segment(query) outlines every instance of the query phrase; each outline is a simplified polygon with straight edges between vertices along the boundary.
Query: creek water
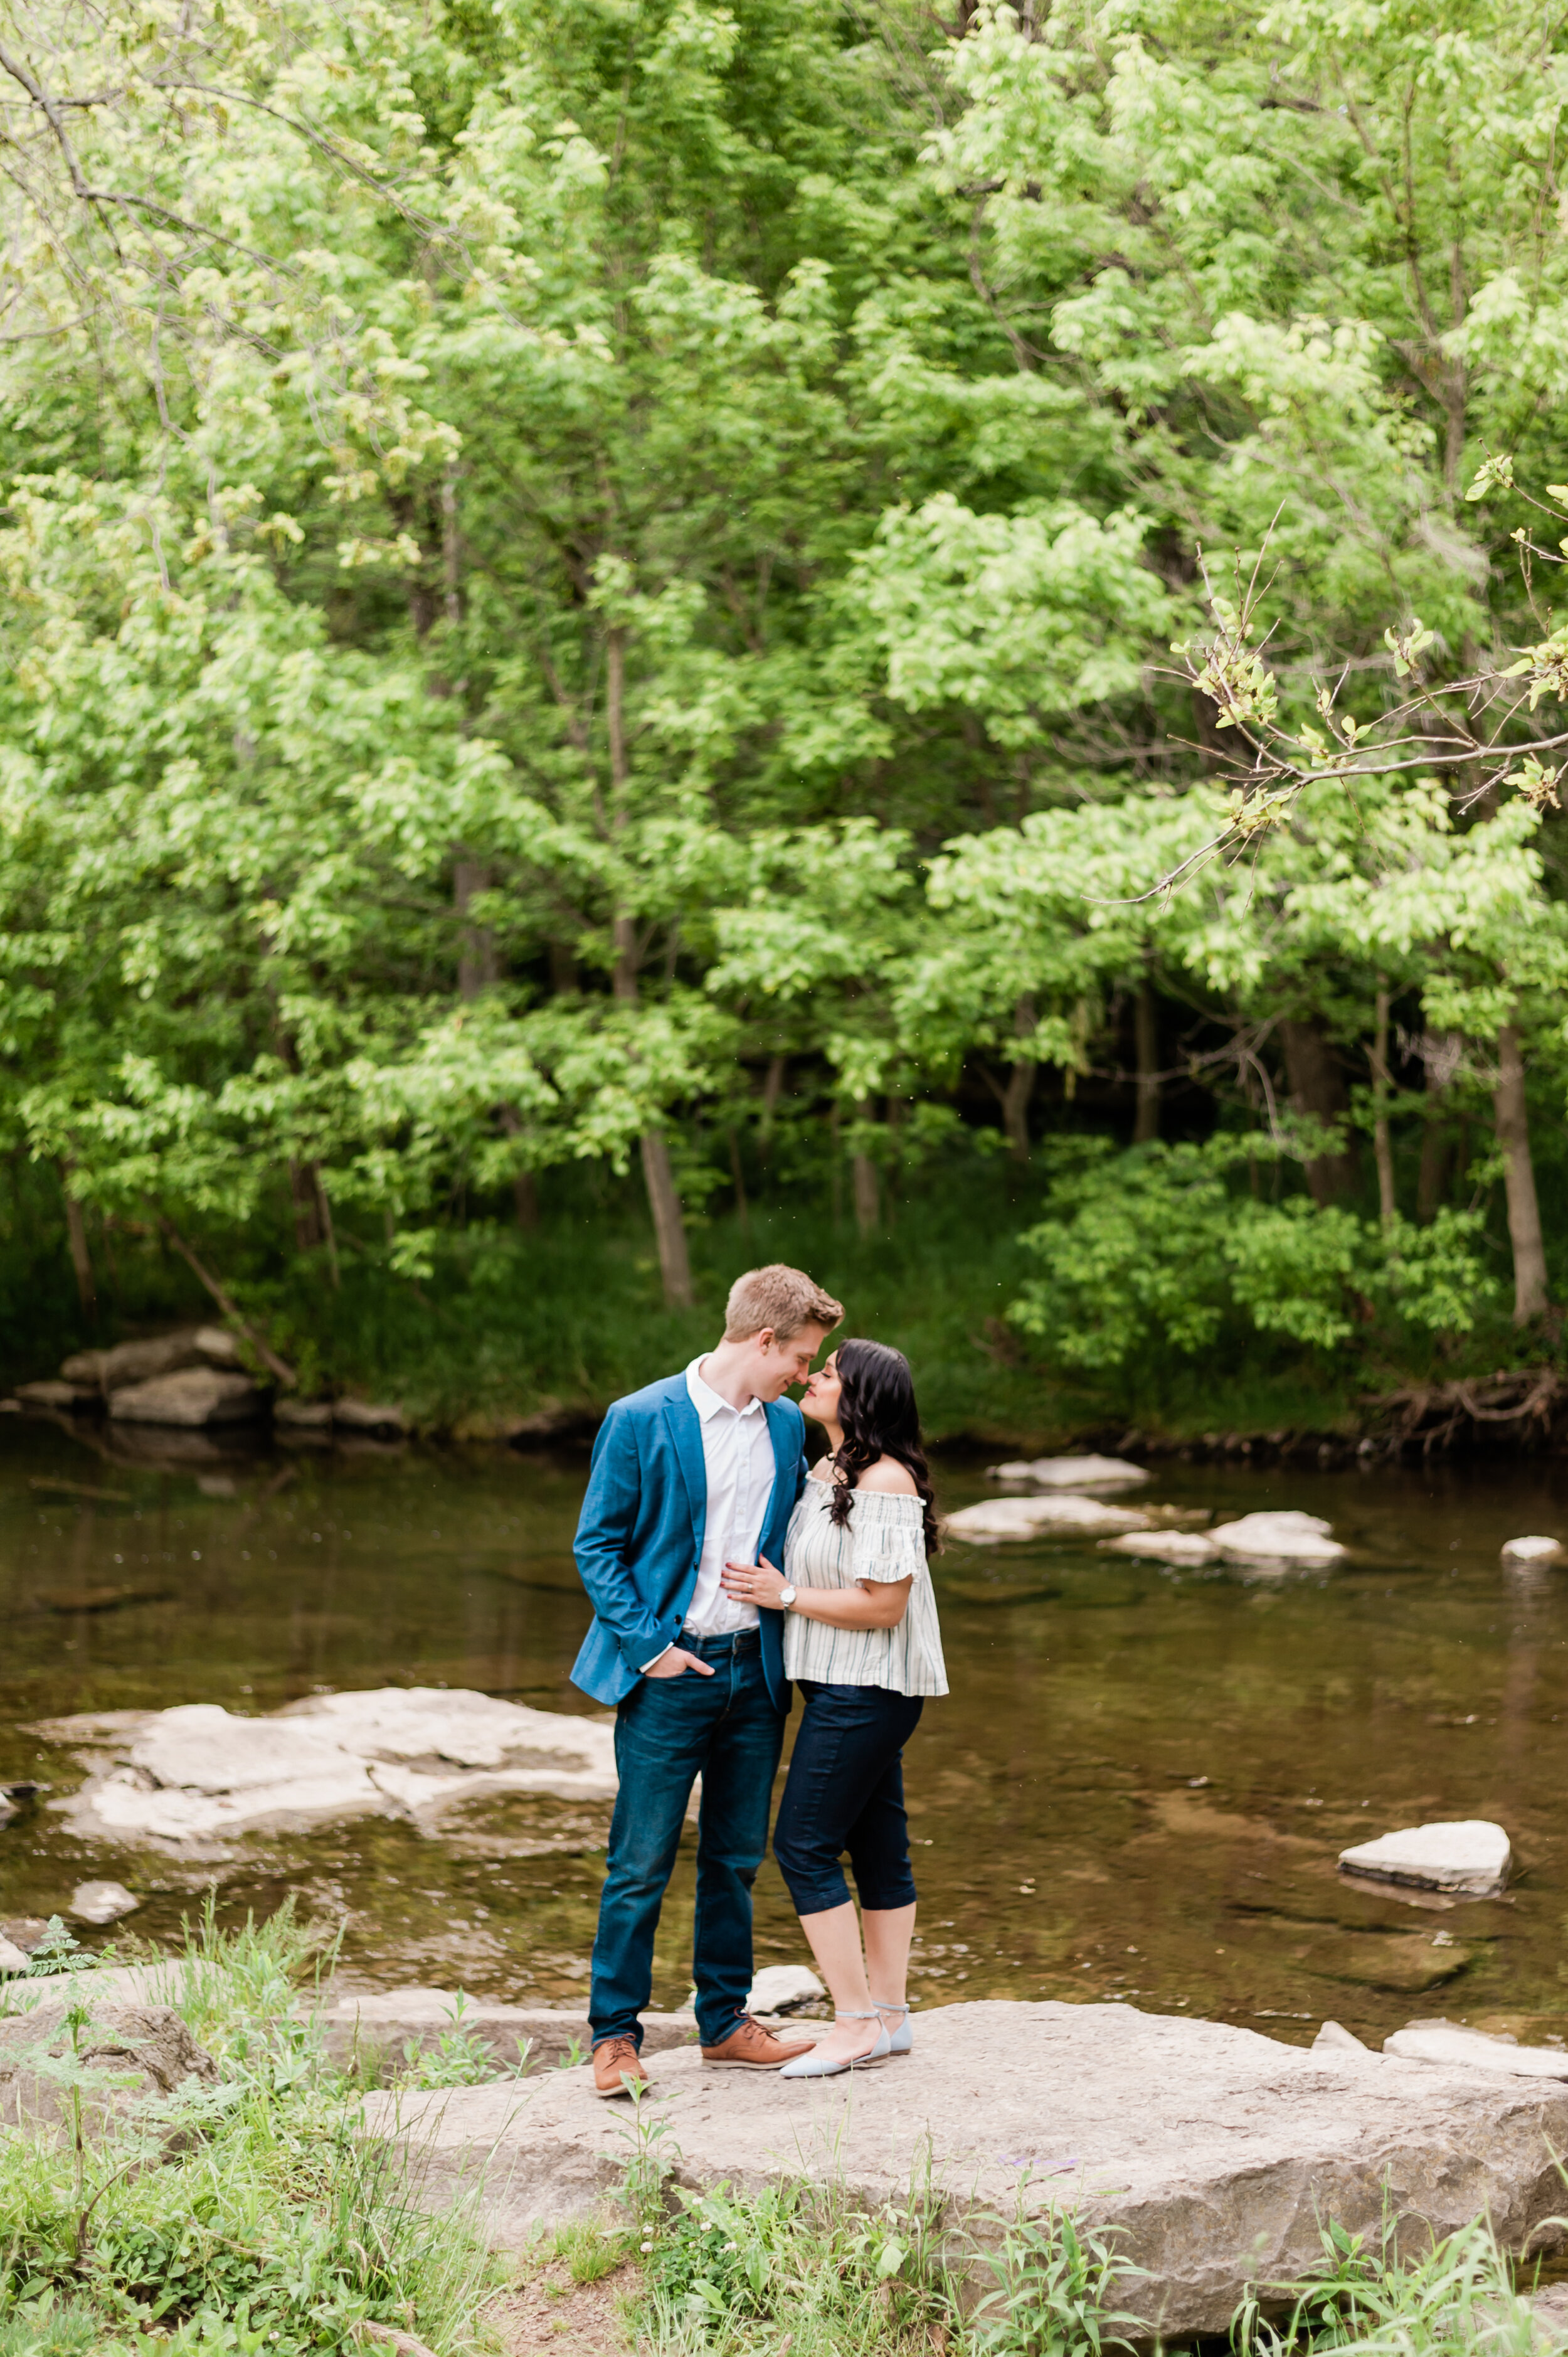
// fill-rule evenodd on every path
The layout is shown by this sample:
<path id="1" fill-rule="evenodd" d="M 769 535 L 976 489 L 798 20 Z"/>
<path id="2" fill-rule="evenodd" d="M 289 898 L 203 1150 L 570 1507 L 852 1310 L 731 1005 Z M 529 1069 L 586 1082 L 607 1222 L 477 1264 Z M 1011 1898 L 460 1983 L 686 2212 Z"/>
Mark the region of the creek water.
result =
<path id="1" fill-rule="evenodd" d="M 987 1996 L 1106 1999 L 1230 2020 L 1303 2041 L 1329 2016 L 1369 2038 L 1434 2015 L 1544 2039 L 1568 2035 L 1568 1572 L 1512 1573 L 1499 1565 L 1500 1543 L 1524 1532 L 1568 1533 L 1568 1467 L 1513 1465 L 1338 1473 L 1162 1466 L 1144 1496 L 1225 1517 L 1270 1505 L 1321 1512 L 1353 1552 L 1343 1566 L 1305 1577 L 1178 1572 L 1058 1541 L 944 1552 L 935 1569 L 952 1694 L 929 1705 L 906 1761 L 921 1908 L 916 2003 Z M 77 1756 L 32 1731 L 46 1717 L 206 1701 L 256 1714 L 318 1691 L 395 1684 L 474 1687 L 556 1711 L 592 1709 L 567 1679 L 587 1616 L 569 1551 L 586 1458 L 380 1449 L 219 1456 L 160 1465 L 108 1461 L 95 1435 L 11 1418 L 0 1426 L 0 1782 L 30 1777 L 49 1787 L 0 1832 L 0 1921 L 63 1910 L 78 1880 L 113 1875 L 144 1899 L 127 1931 L 168 1942 L 214 1884 L 220 1921 L 285 1897 L 343 1923 L 343 1964 L 363 1985 L 435 1983 L 521 2003 L 582 2003 L 609 1810 L 529 1798 L 470 1803 L 436 1839 L 385 1818 L 246 1842 L 223 1862 L 81 1846 L 50 1806 L 82 1779 Z M 1348 1885 L 1334 1867 L 1343 1846 L 1404 1824 L 1474 1815 L 1499 1820 L 1514 1842 L 1519 1875 L 1501 1900 L 1411 1899 Z M 660 1928 L 654 2004 L 678 2006 L 688 1988 L 693 1836 L 689 1835 Z M 805 1958 L 797 1925 L 771 1859 L 757 1882 L 757 1961 Z M 952 1458 L 936 1469 L 948 1508 L 990 1493 L 982 1459 Z"/>

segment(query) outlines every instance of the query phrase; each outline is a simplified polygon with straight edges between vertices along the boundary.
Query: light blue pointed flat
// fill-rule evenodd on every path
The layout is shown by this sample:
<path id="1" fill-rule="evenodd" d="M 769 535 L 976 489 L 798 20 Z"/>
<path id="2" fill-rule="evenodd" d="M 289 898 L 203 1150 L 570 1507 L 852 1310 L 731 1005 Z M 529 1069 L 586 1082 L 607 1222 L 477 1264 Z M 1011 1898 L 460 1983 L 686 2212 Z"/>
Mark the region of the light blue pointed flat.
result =
<path id="1" fill-rule="evenodd" d="M 784 2065 L 777 2075 L 784 2079 L 818 2079 L 844 2073 L 885 2060 L 893 2049 L 886 2029 L 880 2029 L 876 2041 L 865 2054 L 846 2060 L 829 2060 L 818 2057 L 815 2052 L 805 2054 Z M 880 2020 L 879 2012 L 837 2012 L 835 2020 Z"/>
<path id="2" fill-rule="evenodd" d="M 875 2000 L 879 2017 L 896 2013 L 901 2017 L 897 2028 L 891 2031 L 885 2031 L 888 2039 L 887 2051 L 892 2055 L 905 2055 L 912 2050 L 913 2043 L 910 2010 L 907 2004 L 899 2005 L 886 2004 Z"/>

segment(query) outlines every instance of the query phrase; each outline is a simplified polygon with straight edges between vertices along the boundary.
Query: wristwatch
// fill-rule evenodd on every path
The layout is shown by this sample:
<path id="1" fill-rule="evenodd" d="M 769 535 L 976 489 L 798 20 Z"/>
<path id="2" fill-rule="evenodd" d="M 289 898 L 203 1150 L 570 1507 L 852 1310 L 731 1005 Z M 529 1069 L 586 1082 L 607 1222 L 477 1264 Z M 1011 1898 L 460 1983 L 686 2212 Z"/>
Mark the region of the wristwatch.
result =
<path id="1" fill-rule="evenodd" d="M 797 1589 L 793 1585 L 787 1585 L 780 1590 L 779 1599 L 780 1607 L 785 1609 L 792 1608 L 796 1600 Z"/>

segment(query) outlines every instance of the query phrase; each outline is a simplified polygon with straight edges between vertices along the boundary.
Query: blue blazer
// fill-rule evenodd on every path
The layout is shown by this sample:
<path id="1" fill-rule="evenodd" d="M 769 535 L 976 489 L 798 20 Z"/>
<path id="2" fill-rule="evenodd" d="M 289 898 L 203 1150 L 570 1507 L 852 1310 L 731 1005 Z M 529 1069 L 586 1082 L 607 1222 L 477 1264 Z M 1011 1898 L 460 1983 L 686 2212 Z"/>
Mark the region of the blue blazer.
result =
<path id="1" fill-rule="evenodd" d="M 613 1706 L 637 1686 L 643 1666 L 678 1639 L 693 1592 L 703 1543 L 707 1494 L 701 1423 L 682 1373 L 650 1385 L 613 1405 L 597 1437 L 575 1544 L 575 1560 L 596 1616 L 572 1671 L 573 1683 L 595 1699 Z M 786 1399 L 764 1406 L 775 1458 L 775 1478 L 759 1542 L 759 1552 L 781 1566 L 786 1531 L 807 1473 L 802 1412 Z M 789 1708 L 790 1691 L 782 1668 L 782 1613 L 760 1612 L 761 1663 L 769 1694 L 780 1711 Z"/>

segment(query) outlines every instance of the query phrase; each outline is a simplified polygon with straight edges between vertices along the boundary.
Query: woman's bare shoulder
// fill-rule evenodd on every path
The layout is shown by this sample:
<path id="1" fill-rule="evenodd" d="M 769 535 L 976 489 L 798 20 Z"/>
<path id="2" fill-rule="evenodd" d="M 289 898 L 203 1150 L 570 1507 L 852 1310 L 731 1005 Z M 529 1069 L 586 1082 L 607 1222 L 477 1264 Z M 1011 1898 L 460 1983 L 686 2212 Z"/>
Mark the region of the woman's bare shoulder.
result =
<path id="1" fill-rule="evenodd" d="M 917 1495 L 917 1484 L 909 1469 L 896 1458 L 885 1456 L 859 1474 L 856 1485 L 858 1489 L 891 1494 Z"/>

